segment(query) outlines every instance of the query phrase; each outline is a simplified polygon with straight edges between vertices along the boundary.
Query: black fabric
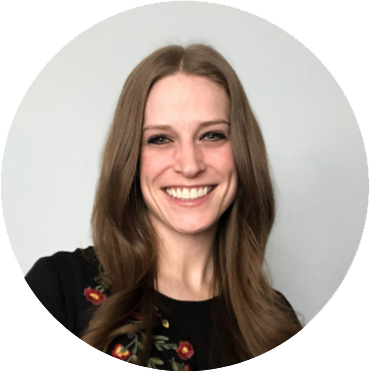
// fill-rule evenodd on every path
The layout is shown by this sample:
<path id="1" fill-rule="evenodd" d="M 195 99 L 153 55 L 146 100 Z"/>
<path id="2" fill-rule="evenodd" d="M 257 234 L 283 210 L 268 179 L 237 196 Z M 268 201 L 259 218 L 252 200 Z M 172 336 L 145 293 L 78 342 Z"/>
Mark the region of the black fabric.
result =
<path id="1" fill-rule="evenodd" d="M 87 301 L 84 295 L 84 289 L 90 287 L 95 288 L 97 284 L 94 279 L 97 274 L 96 268 L 88 262 L 84 256 L 84 250 L 78 249 L 73 252 L 58 252 L 51 256 L 39 259 L 25 276 L 26 281 L 38 299 L 53 316 L 70 331 L 77 336 L 80 337 L 83 331 L 87 326 L 93 311 L 95 308 L 91 302 Z M 90 247 L 86 249 L 91 252 L 94 248 Z"/>
<path id="2" fill-rule="evenodd" d="M 78 249 L 73 252 L 58 252 L 51 256 L 39 259 L 27 274 L 25 278 L 28 284 L 36 296 L 52 315 L 72 333 L 80 337 L 87 326 L 97 305 L 88 300 L 84 293 L 87 288 L 96 289 L 101 289 L 99 281 L 99 266 L 94 254 L 93 246 L 85 249 Z M 216 299 L 196 302 L 190 301 L 178 301 L 156 292 L 158 303 L 158 314 L 161 319 L 161 323 L 154 331 L 155 338 L 149 366 L 160 369 L 171 370 L 204 370 L 210 368 L 208 359 L 212 326 L 210 308 Z M 122 335 L 115 339 L 106 352 L 120 359 L 129 361 L 134 355 L 142 340 L 140 334 Z M 134 314 L 132 322 L 140 321 L 140 314 Z M 188 353 L 192 347 L 195 353 Z M 286 302 L 290 306 L 286 299 L 282 296 Z"/>

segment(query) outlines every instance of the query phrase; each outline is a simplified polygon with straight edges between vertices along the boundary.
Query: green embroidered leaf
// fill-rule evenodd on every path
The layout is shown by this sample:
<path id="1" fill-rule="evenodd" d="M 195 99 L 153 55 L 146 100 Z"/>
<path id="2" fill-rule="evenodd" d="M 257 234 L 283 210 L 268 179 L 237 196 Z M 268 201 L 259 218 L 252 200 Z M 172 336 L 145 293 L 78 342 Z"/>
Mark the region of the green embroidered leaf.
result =
<path id="1" fill-rule="evenodd" d="M 133 338 L 135 335 L 135 333 L 133 332 L 128 332 L 127 335 L 128 338 Z"/>
<path id="2" fill-rule="evenodd" d="M 150 358 L 150 361 L 155 364 L 161 365 L 165 363 L 160 359 L 155 357 L 151 357 L 153 358 Z"/>
<path id="3" fill-rule="evenodd" d="M 95 290 L 102 292 L 104 292 L 105 289 L 104 288 L 102 285 L 100 285 L 96 287 Z"/>
<path id="4" fill-rule="evenodd" d="M 173 370 L 176 371 L 186 371 L 186 367 L 184 363 L 177 363 L 174 359 L 173 357 L 172 360 L 169 360 L 171 364 Z"/>
<path id="5" fill-rule="evenodd" d="M 158 344 L 165 344 L 165 341 L 163 340 L 156 340 L 155 342 Z"/>
<path id="6" fill-rule="evenodd" d="M 130 356 L 127 360 L 127 362 L 131 362 L 135 363 L 137 359 L 136 357 L 137 356 L 133 354 L 133 355 Z"/>
<path id="7" fill-rule="evenodd" d="M 138 341 L 137 343 L 137 347 L 141 350 L 143 350 L 145 346 L 142 342 Z"/>
<path id="8" fill-rule="evenodd" d="M 161 340 L 168 341 L 169 339 L 170 338 L 160 335 L 155 335 L 154 338 L 154 340 Z"/>
<path id="9" fill-rule="evenodd" d="M 163 348 L 160 346 L 156 344 L 154 344 L 158 351 L 163 351 Z"/>
<path id="10" fill-rule="evenodd" d="M 170 359 L 169 361 L 171 364 L 173 370 L 176 371 L 186 371 L 186 367 L 184 363 L 177 363 L 174 359 L 173 357 L 171 361 Z"/>
<path id="11" fill-rule="evenodd" d="M 157 369 L 156 365 L 154 364 L 149 360 L 147 364 L 147 367 L 154 369 Z"/>
<path id="12" fill-rule="evenodd" d="M 172 368 L 174 371 L 178 371 L 178 366 L 176 362 L 174 361 L 170 361 L 172 366 Z"/>

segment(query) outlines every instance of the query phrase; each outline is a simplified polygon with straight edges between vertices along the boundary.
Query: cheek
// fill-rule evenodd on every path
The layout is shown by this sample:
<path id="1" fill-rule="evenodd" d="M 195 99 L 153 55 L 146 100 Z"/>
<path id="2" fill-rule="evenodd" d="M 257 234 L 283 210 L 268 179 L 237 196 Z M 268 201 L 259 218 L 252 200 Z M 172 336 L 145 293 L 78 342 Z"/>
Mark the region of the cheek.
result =
<path id="1" fill-rule="evenodd" d="M 151 185 L 164 171 L 168 167 L 169 157 L 164 154 L 154 151 L 150 151 L 146 149 L 142 149 L 140 157 L 140 182 L 142 189 Z"/>
<path id="2" fill-rule="evenodd" d="M 234 175 L 234 172 L 236 175 L 236 170 L 233 156 L 232 152 L 231 147 L 226 147 L 216 152 L 210 152 L 208 155 L 208 159 L 210 163 L 217 167 L 218 171 L 225 175 L 229 175 L 230 176 Z"/>

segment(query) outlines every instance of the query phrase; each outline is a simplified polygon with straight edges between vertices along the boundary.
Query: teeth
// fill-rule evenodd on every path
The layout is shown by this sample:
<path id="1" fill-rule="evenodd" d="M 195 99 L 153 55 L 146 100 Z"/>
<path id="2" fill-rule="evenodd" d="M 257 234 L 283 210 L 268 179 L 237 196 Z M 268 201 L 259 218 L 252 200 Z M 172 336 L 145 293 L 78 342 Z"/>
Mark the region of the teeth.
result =
<path id="1" fill-rule="evenodd" d="M 185 188 L 181 190 L 179 188 L 175 189 L 171 188 L 172 189 L 165 189 L 166 193 L 167 193 L 173 197 L 175 197 L 182 200 L 193 200 L 206 195 L 209 193 L 212 188 L 211 186 L 205 186 L 207 187 L 197 189 L 195 188 L 190 188 L 192 189 Z"/>
<path id="2" fill-rule="evenodd" d="M 190 193 L 189 190 L 185 188 L 184 190 L 183 188 L 182 194 L 182 198 L 187 199 L 191 198 L 190 197 Z"/>
<path id="3" fill-rule="evenodd" d="M 194 199 L 198 197 L 198 194 L 196 189 L 191 189 L 190 196 L 190 198 Z M 185 197 L 184 194 L 183 197 Z"/>

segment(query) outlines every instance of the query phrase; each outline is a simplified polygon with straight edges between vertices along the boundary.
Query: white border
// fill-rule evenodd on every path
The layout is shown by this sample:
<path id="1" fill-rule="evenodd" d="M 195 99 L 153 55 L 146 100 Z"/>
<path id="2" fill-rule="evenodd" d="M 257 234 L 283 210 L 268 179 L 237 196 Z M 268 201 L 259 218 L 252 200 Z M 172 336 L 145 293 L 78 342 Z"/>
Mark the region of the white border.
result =
<path id="1" fill-rule="evenodd" d="M 0 113 L 0 147 L 3 154 L 7 134 L 16 111 L 24 95 L 36 76 L 54 55 L 72 39 L 93 25 L 122 11 L 149 3 L 145 1 L 121 1 L 65 0 L 61 2 L 16 0 L 2 5 L 0 20 L 2 40 L 2 53 L 0 75 L 0 90 L 2 107 Z M 370 84 L 368 42 L 366 35 L 370 34 L 366 1 L 341 2 L 337 1 L 269 1 L 265 0 L 245 1 L 214 1 L 214 2 L 235 7 L 261 17 L 282 28 L 301 42 L 319 58 L 332 74 L 345 93 L 357 119 L 369 154 L 369 135 L 368 88 Z M 370 364 L 367 357 L 368 343 L 365 337 L 370 331 L 368 319 L 369 300 L 367 284 L 370 278 L 368 267 L 369 257 L 369 220 L 366 227 L 359 250 L 346 278 L 333 298 L 310 324 L 295 337 L 280 347 L 260 357 L 247 362 L 249 366 L 239 365 L 230 368 L 247 368 L 252 371 L 270 368 L 287 371 L 366 370 Z M 55 370 L 64 372 L 66 368 L 81 369 L 127 368 L 132 370 L 136 368 L 104 355 L 99 356 L 94 350 L 66 333 L 37 302 L 23 280 L 21 271 L 11 250 L 3 222 L 0 226 L 2 248 L 1 292 L 2 346 L 3 364 L 15 371 L 24 368 L 35 368 L 39 371 Z M 46 327 L 41 334 L 39 326 Z"/>

